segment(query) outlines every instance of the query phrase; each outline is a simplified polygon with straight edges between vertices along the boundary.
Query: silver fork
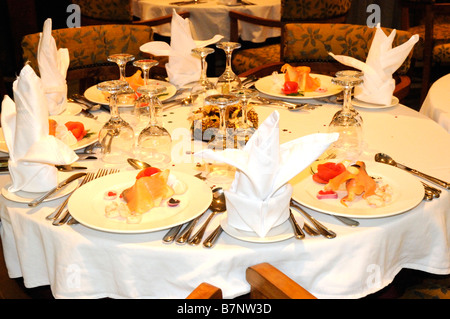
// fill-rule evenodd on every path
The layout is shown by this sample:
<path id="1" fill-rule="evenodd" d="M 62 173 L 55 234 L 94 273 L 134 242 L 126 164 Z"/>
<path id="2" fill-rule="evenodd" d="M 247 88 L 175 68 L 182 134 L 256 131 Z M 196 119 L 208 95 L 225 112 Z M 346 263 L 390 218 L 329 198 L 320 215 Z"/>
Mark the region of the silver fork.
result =
<path id="1" fill-rule="evenodd" d="M 69 199 L 70 195 L 69 195 L 64 202 L 60 205 L 58 209 L 57 209 L 52 213 L 47 216 L 46 217 L 47 220 L 54 220 L 58 219 L 60 215 L 67 203 Z M 88 173 L 84 178 L 80 184 L 80 185 L 75 188 L 77 188 L 89 181 L 93 178 L 94 174 L 95 173 Z M 72 194 L 75 190 L 70 193 Z"/>
<path id="2" fill-rule="evenodd" d="M 72 218 L 67 208 L 66 210 L 61 218 L 57 219 L 55 217 L 55 219 L 52 224 L 56 226 L 59 226 L 64 224 L 69 221 L 70 218 Z M 115 171 L 117 170 L 100 169 L 94 176 L 94 173 L 90 179 L 86 181 L 86 183 L 103 176 L 110 174 L 110 171 Z M 69 195 L 69 196 L 63 204 L 61 210 L 66 206 L 69 200 L 71 195 Z M 78 186 L 80 186 L 85 184 L 83 179 L 83 183 Z M 71 223 L 74 224 L 75 222 Z"/>

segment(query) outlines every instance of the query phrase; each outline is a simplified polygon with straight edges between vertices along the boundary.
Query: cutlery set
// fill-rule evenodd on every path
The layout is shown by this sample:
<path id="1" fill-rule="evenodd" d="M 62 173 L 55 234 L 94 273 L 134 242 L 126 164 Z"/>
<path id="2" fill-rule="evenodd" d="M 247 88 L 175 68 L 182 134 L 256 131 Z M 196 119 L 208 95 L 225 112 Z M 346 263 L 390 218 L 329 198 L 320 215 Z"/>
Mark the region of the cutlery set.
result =
<path id="1" fill-rule="evenodd" d="M 77 189 L 83 185 L 91 181 L 100 177 L 119 172 L 119 169 L 99 169 L 96 173 L 92 172 L 86 173 L 81 173 L 75 174 L 59 184 L 56 188 L 51 190 L 38 199 L 34 200 L 27 205 L 33 207 L 34 207 L 41 203 L 47 197 L 79 178 L 84 177 L 80 184 L 73 190 L 62 204 L 53 212 L 46 217 L 47 220 L 52 221 L 52 225 L 58 226 L 66 224 L 72 225 L 78 223 L 70 214 L 67 208 L 65 212 L 64 210 L 71 196 L 75 191 Z"/>

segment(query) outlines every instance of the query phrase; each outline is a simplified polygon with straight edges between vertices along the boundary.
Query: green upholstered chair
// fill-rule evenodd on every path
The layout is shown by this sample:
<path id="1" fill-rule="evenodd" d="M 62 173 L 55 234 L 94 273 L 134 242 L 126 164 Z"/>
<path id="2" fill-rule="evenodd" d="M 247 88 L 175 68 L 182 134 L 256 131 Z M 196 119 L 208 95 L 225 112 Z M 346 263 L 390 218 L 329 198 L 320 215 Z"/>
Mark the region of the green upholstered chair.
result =
<path id="1" fill-rule="evenodd" d="M 281 0 L 281 4 L 280 21 L 274 20 L 264 19 L 233 11 L 229 12 L 230 20 L 230 41 L 239 41 L 238 26 L 239 21 L 271 27 L 280 28 L 285 24 L 294 22 L 315 23 L 344 23 L 351 6 L 352 0 Z M 237 74 L 242 73 L 253 68 L 270 63 L 283 61 L 282 51 L 279 43 L 274 44 L 257 46 L 253 48 L 238 50 L 233 54 L 232 66 Z M 281 37 L 281 48 L 283 44 L 283 34 Z"/>
<path id="2" fill-rule="evenodd" d="M 337 55 L 345 55 L 354 57 L 362 61 L 366 60 L 375 31 L 375 28 L 370 28 L 366 26 L 346 24 L 325 24 L 303 23 L 292 23 L 284 25 L 282 30 L 284 42 L 282 46 L 283 50 L 283 61 L 271 63 L 257 67 L 238 75 L 243 76 L 253 75 L 260 77 L 269 75 L 274 71 L 280 71 L 281 66 L 285 63 L 293 65 L 302 65 L 311 67 L 311 73 L 325 74 L 333 76 L 337 71 L 350 68 L 333 59 L 327 52 L 331 52 Z M 401 100 L 408 95 L 411 82 L 409 76 L 406 75 L 410 67 L 412 52 L 397 71 L 395 75 L 397 85 L 394 94 Z M 407 31 L 397 30 L 393 45 L 395 47 L 407 41 L 413 35 Z M 386 28 L 381 28 L 388 34 L 392 33 L 392 29 Z"/>
<path id="3" fill-rule="evenodd" d="M 420 40 L 415 46 L 413 58 L 418 62 L 423 64 L 421 99 L 422 103 L 425 98 L 429 88 L 433 81 L 431 76 L 433 68 L 437 69 L 441 66 L 450 66 L 450 1 L 421 0 L 409 1 L 401 0 L 402 18 L 402 29 L 420 36 Z"/>
<path id="4" fill-rule="evenodd" d="M 140 51 L 140 45 L 153 40 L 153 31 L 150 25 L 157 25 L 171 22 L 172 14 L 155 19 L 131 24 L 117 24 L 91 25 L 78 28 L 54 29 L 52 33 L 58 48 L 69 48 L 70 63 L 67 75 L 67 81 L 75 80 L 79 86 L 78 90 L 81 94 L 90 86 L 104 80 L 119 78 L 119 70 L 116 64 L 107 61 L 107 57 L 112 54 L 124 52 L 134 55 L 136 60 L 143 58 L 153 58 L 159 61 L 159 65 L 151 69 L 151 75 L 166 76 L 165 64 L 169 57 L 155 57 Z M 39 73 L 36 59 L 40 33 L 25 35 L 22 41 L 23 60 L 31 64 L 35 71 Z M 127 63 L 127 77 L 137 70 L 131 63 Z M 187 11 L 180 14 L 184 17 L 190 16 Z"/>

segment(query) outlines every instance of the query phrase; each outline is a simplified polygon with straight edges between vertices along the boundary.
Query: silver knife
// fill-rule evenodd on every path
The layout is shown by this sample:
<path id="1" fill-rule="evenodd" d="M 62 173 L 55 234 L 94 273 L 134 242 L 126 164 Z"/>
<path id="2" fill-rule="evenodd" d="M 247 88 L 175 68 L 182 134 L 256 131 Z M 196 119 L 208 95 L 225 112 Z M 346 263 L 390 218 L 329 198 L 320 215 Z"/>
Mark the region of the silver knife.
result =
<path id="1" fill-rule="evenodd" d="M 28 206 L 33 207 L 37 206 L 39 204 L 44 200 L 54 193 L 66 186 L 68 184 L 77 179 L 86 175 L 86 173 L 82 172 L 84 173 L 78 173 L 71 176 L 57 185 L 56 187 L 46 193 L 42 196 L 28 203 Z"/>

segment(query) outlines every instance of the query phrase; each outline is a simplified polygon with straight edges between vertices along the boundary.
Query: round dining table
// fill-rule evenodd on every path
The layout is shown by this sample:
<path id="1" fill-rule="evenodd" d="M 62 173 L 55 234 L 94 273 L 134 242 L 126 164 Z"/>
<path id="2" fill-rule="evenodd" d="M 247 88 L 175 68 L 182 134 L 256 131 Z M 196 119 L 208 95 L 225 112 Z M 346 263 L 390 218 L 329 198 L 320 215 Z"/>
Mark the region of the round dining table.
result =
<path id="1" fill-rule="evenodd" d="M 202 0 L 197 3 L 186 0 L 187 4 L 179 5 L 173 3 L 181 1 L 177 0 L 133 0 L 133 14 L 143 20 L 155 18 L 173 13 L 174 8 L 177 12 L 186 11 L 190 12 L 191 30 L 194 40 L 207 40 L 218 34 L 223 36 L 225 40 L 229 39 L 230 33 L 230 22 L 228 14 L 230 10 L 238 11 L 262 18 L 280 20 L 280 0 L 247 0 L 239 1 L 235 4 L 227 4 L 226 0 L 222 1 L 218 0 Z M 279 37 L 281 33 L 279 29 L 253 25 L 245 22 L 239 25 L 239 34 L 243 40 L 258 43 L 264 42 L 267 38 Z M 170 24 L 154 27 L 155 32 L 163 36 L 171 37 Z"/>
<path id="2" fill-rule="evenodd" d="M 11 278 L 23 278 L 26 287 L 49 285 L 55 298 L 185 298 L 203 281 L 222 288 L 224 298 L 234 298 L 248 293 L 251 289 L 245 278 L 246 267 L 265 262 L 275 266 L 318 298 L 361 298 L 378 291 L 390 284 L 398 273 L 405 268 L 419 270 L 434 274 L 450 274 L 450 197 L 449 190 L 433 185 L 441 191 L 440 197 L 432 200 L 420 200 L 412 206 L 405 206 L 384 216 L 369 213 L 355 218 L 360 226 L 352 227 L 342 223 L 331 212 L 325 213 L 318 209 L 303 207 L 311 216 L 336 233 L 336 238 L 306 235 L 304 239 L 295 239 L 289 227 L 282 238 L 247 236 L 227 231 L 222 233 L 213 247 L 207 248 L 202 245 L 167 243 L 161 241 L 169 229 L 141 231 L 134 233 L 121 232 L 113 229 L 100 229 L 84 224 L 54 226 L 46 217 L 62 203 L 64 197 L 48 201 L 32 208 L 25 203 L 7 199 L 2 196 L 0 200 L 1 235 L 6 265 Z M 399 104 L 388 108 L 357 108 L 364 121 L 364 149 L 359 159 L 368 163 L 374 162 L 374 155 L 379 152 L 391 155 L 396 161 L 446 181 L 450 181 L 450 135 L 434 121 L 407 106 Z M 305 135 L 327 132 L 328 123 L 340 106 L 317 100 L 308 101 L 318 105 L 293 111 L 277 105 L 259 104 L 253 106 L 261 122 L 275 111 L 280 113 L 280 144 Z M 189 130 L 189 107 L 177 105 L 163 112 L 163 125 L 172 133 L 173 147 L 180 156 L 173 156 L 169 170 L 195 176 L 198 172 L 199 159 L 191 153 L 205 144 L 181 133 Z M 127 164 L 106 164 L 99 160 L 84 160 L 80 162 L 94 172 L 103 167 L 116 167 L 131 174 L 134 169 Z M 213 218 L 206 230 L 205 238 L 224 220 L 225 213 Z M 398 187 L 395 191 L 408 203 L 407 184 L 404 189 Z M 311 223 L 302 213 L 294 208 L 297 221 Z M 9 174 L 2 174 L 0 184 L 4 189 L 10 182 Z M 209 209 L 202 215 L 194 231 L 198 230 L 210 213 Z M 105 121 L 109 114 L 98 111 L 98 121 Z M 206 191 L 195 195 L 199 200 L 212 194 Z M 83 204 L 88 211 L 92 201 L 89 196 Z"/>
<path id="3" fill-rule="evenodd" d="M 450 134 L 450 90 L 449 92 L 450 84 L 450 73 L 438 79 L 436 82 L 434 82 L 431 86 L 427 95 L 420 109 L 420 113 L 424 114 L 436 122 L 440 125 Z"/>

